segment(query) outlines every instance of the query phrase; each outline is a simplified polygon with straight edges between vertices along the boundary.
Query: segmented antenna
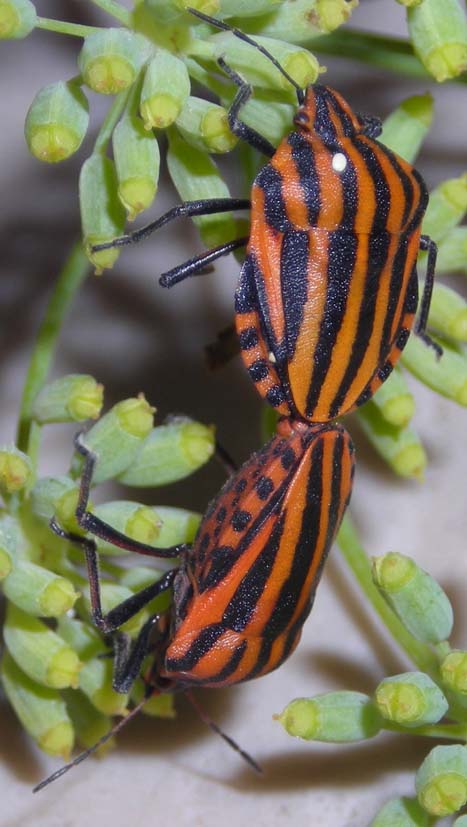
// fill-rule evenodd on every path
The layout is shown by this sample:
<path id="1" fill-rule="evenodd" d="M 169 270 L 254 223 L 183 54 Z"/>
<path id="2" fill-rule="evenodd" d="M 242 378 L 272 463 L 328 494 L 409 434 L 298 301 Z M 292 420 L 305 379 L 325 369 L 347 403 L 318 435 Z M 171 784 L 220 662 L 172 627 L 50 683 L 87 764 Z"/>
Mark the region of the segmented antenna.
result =
<path id="1" fill-rule="evenodd" d="M 195 699 L 190 691 L 185 691 L 185 694 L 200 718 L 210 729 L 218 735 L 236 752 L 240 755 L 255 772 L 262 775 L 263 771 L 260 765 L 245 751 L 238 745 L 238 743 L 225 733 L 220 728 L 209 716 Z"/>
<path id="2" fill-rule="evenodd" d="M 305 97 L 305 92 L 281 65 L 279 61 L 263 46 L 248 35 L 240 30 L 214 18 L 192 7 L 187 7 L 187 11 L 200 19 L 221 30 L 230 31 L 233 35 L 254 47 L 264 55 L 278 70 L 296 90 L 298 103 L 300 106 L 304 103 Z"/>

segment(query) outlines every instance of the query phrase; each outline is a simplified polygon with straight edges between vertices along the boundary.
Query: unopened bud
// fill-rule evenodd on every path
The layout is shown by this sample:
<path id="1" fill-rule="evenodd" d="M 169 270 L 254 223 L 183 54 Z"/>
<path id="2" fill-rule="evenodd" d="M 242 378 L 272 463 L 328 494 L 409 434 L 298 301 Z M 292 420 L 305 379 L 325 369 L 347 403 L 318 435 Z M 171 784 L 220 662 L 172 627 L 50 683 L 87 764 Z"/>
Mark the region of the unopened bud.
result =
<path id="1" fill-rule="evenodd" d="M 392 800 L 386 803 L 372 821 L 369 827 L 428 827 L 429 823 L 429 816 L 421 807 L 417 800 L 405 797 Z"/>
<path id="2" fill-rule="evenodd" d="M 31 481 L 33 474 L 32 464 L 30 458 L 24 453 L 12 445 L 11 447 L 0 447 L 0 490 L 8 494 L 23 490 Z"/>
<path id="3" fill-rule="evenodd" d="M 25 137 L 31 154 L 39 160 L 51 163 L 61 162 L 75 153 L 79 148 L 86 134 L 89 122 L 89 106 L 85 95 L 76 83 L 60 81 L 46 86 L 37 93 L 27 113 L 25 124 Z"/>
<path id="4" fill-rule="evenodd" d="M 422 95 L 415 95 L 405 100 L 385 119 L 380 141 L 409 162 L 414 162 L 421 145 L 429 130 L 433 119 L 433 99 L 430 93 Z"/>
<path id="5" fill-rule="evenodd" d="M 415 785 L 419 803 L 429 814 L 438 818 L 455 813 L 467 802 L 467 747 L 458 745 L 440 746 L 433 748 L 416 773 Z"/>
<path id="6" fill-rule="evenodd" d="M 394 426 L 384 419 L 376 403 L 371 400 L 358 411 L 358 418 L 364 432 L 375 449 L 388 464 L 394 472 L 403 477 L 422 479 L 427 462 L 426 453 L 416 431 L 410 426 L 402 428 Z"/>
<path id="7" fill-rule="evenodd" d="M 417 7 L 408 9 L 407 16 L 409 31 L 415 52 L 427 70 L 439 82 L 455 77 L 462 73 L 467 66 L 467 23 L 464 10 L 460 6 L 457 0 L 424 0 Z"/>
<path id="8" fill-rule="evenodd" d="M 374 702 L 383 718 L 406 727 L 415 727 L 438 722 L 448 710 L 448 702 L 439 688 L 426 673 L 418 672 L 409 672 L 385 678 L 376 688 L 374 696 Z"/>
<path id="9" fill-rule="evenodd" d="M 447 639 L 451 633 L 453 622 L 453 611 L 448 598 L 437 582 L 426 572 L 419 567 L 411 558 L 395 552 L 391 552 L 372 560 L 372 575 L 375 583 L 405 626 L 417 640 L 427 643 L 438 643 Z"/>
<path id="10" fill-rule="evenodd" d="M 463 695 L 467 695 L 467 651 L 456 650 L 449 653 L 442 662 L 440 666 L 441 676 L 443 683 L 450 689 Z"/>
<path id="11" fill-rule="evenodd" d="M 196 97 L 189 96 L 176 122 L 177 127 L 187 142 L 199 149 L 206 149 L 210 152 L 217 153 L 229 152 L 235 145 L 238 139 L 230 130 L 228 122 L 227 111 L 221 106 Z"/>
<path id="12" fill-rule="evenodd" d="M 381 717 L 368 696 L 358 692 L 342 691 L 323 694 L 310 699 L 300 698 L 291 702 L 276 719 L 280 721 L 289 734 L 303 739 L 337 743 L 353 742 L 373 737 L 380 731 L 382 724 Z"/>
<path id="13" fill-rule="evenodd" d="M 451 399 L 463 407 L 467 407 L 467 357 L 443 341 L 443 354 L 439 358 L 432 347 L 427 346 L 419 337 L 411 336 L 403 353 L 402 360 L 405 367 L 421 381 L 441 395 Z"/>
<path id="14" fill-rule="evenodd" d="M 35 27 L 37 23 L 37 16 L 35 6 L 28 0 L 0 0 L 0 39 L 22 39 L 29 35 Z"/>
<path id="15" fill-rule="evenodd" d="M 33 408 L 33 417 L 42 424 L 56 422 L 83 421 L 87 419 L 97 419 L 100 414 L 103 402 L 103 386 L 97 383 L 91 375 L 71 374 L 62 377 L 44 386 L 34 401 Z"/>
<path id="16" fill-rule="evenodd" d="M 78 64 L 85 83 L 94 91 L 101 94 L 114 95 L 129 87 L 135 80 L 138 72 L 150 51 L 149 45 L 145 38 L 139 35 L 122 28 L 108 28 L 97 31 L 86 38 L 78 58 Z"/>
<path id="17" fill-rule="evenodd" d="M 92 253 L 91 247 L 111 241 L 122 233 L 125 221 L 125 213 L 118 196 L 117 179 L 114 162 L 100 153 L 95 153 L 86 160 L 81 169 L 79 181 L 79 193 L 83 240 L 86 253 L 90 261 L 95 265 L 97 274 L 112 267 L 119 255 L 119 248 L 112 248 Z"/>
<path id="18" fill-rule="evenodd" d="M 18 607 L 29 614 L 38 617 L 57 617 L 71 609 L 79 596 L 71 581 L 25 559 L 19 558 L 14 564 L 12 569 L 3 582 L 3 590 L 7 598 Z"/>
<path id="19" fill-rule="evenodd" d="M 215 436 L 213 428 L 193 421 L 185 417 L 175 417 L 167 424 L 154 428 L 140 446 L 132 462 L 119 477 L 120 481 L 127 485 L 133 485 L 141 487 L 162 485 L 185 478 L 207 462 L 215 451 Z"/>
<path id="20" fill-rule="evenodd" d="M 160 165 L 160 155 L 158 143 L 153 134 L 145 130 L 140 119 L 128 112 L 115 128 L 112 139 L 114 158 L 117 172 L 119 197 L 128 214 L 129 220 L 133 220 L 141 212 L 149 207 L 152 203 L 156 194 L 158 182 Z"/>
<path id="21" fill-rule="evenodd" d="M 180 113 L 190 93 L 190 80 L 187 68 L 181 59 L 167 51 L 160 49 L 149 63 L 145 73 L 141 95 L 140 110 L 146 130 L 154 128 L 165 128 L 174 122 Z"/>

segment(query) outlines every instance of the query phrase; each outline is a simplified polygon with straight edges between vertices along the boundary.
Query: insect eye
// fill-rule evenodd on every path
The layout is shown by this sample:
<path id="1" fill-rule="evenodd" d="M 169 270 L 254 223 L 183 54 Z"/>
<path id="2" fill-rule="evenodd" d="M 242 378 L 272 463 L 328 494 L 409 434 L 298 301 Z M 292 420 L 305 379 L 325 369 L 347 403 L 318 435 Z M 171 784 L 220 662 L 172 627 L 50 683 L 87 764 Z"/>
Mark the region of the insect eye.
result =
<path id="1" fill-rule="evenodd" d="M 332 167 L 334 171 L 338 172 L 342 172 L 346 169 L 347 163 L 347 158 L 342 152 L 338 152 L 333 155 L 332 160 Z"/>

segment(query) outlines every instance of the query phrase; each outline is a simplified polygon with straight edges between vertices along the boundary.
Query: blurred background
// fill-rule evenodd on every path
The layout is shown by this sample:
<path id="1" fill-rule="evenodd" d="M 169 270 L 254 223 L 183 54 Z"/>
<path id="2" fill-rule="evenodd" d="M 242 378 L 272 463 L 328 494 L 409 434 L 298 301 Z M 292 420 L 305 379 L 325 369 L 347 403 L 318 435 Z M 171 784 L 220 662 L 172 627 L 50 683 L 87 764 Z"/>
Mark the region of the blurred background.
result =
<path id="1" fill-rule="evenodd" d="M 282 824 L 357 827 L 368 824 L 374 811 L 389 795 L 412 794 L 412 773 L 429 748 L 424 742 L 385 735 L 374 741 L 345 748 L 292 742 L 271 719 L 292 697 L 340 688 L 369 691 L 382 676 L 406 668 L 350 581 L 336 550 L 327 568 L 303 641 L 294 657 L 276 674 L 241 688 L 200 695 L 212 716 L 265 767 L 265 779 L 252 776 L 233 752 L 211 734 L 182 700 L 176 722 L 137 720 L 120 736 L 118 749 L 103 762 L 90 760 L 36 798 L 29 795 L 31 786 L 58 765 L 33 748 L 6 706 L 1 707 L 0 746 L 0 826 L 73 827 L 86 823 L 128 825 L 166 821 L 179 825 L 237 824 L 252 818 L 258 826 Z M 190 220 L 171 224 L 145 243 L 123 251 L 113 271 L 89 278 L 75 302 L 62 336 L 53 375 L 69 372 L 92 373 L 106 388 L 106 405 L 143 391 L 162 419 L 168 413 L 183 413 L 217 426 L 219 438 L 238 463 L 260 446 L 260 403 L 239 359 L 212 375 L 205 366 L 203 349 L 232 318 L 233 296 L 239 268 L 233 256 L 217 264 L 214 274 L 190 280 L 168 293 L 156 284 L 159 274 L 203 249 Z M 0 261 L 1 442 L 12 441 L 28 357 L 51 288 L 70 247 L 79 234 L 77 182 L 80 165 L 91 149 L 92 131 L 78 155 L 61 165 L 43 166 L 29 155 L 23 138 L 24 116 L 35 93 L 42 85 L 74 75 L 78 40 L 38 31 L 27 40 L 3 43 L 0 50 Z M 391 474 L 357 434 L 358 468 L 352 510 L 367 550 L 374 555 L 393 549 L 409 554 L 441 580 L 455 606 L 457 643 L 465 645 L 465 540 L 467 533 L 465 490 L 466 425 L 463 411 L 413 382 L 417 401 L 416 426 L 428 450 L 429 466 L 424 483 L 404 482 Z M 406 96 L 430 90 L 435 98 L 435 122 L 417 163 L 430 188 L 449 176 L 459 175 L 467 169 L 467 111 L 465 86 L 409 79 L 344 60 L 319 57 L 327 67 L 325 82 L 339 89 L 355 109 L 384 117 Z M 212 463 L 187 482 L 156 492 L 159 503 L 203 509 L 225 479 L 223 469 Z M 351 26 L 397 35 L 405 35 L 404 9 L 392 0 L 363 0 L 351 19 Z M 64 473 L 70 460 L 73 428 L 56 426 L 45 434 L 41 465 L 42 473 Z M 99 12 L 85 2 L 37 2 L 39 14 L 91 24 L 99 22 Z M 154 215 L 158 215 L 179 201 L 164 169 Z M 91 95 L 93 118 L 99 124 L 106 101 Z M 219 159 L 231 180 L 230 158 Z M 232 194 L 243 196 L 235 179 L 231 183 Z M 152 493 L 142 491 L 142 499 L 154 500 Z"/>

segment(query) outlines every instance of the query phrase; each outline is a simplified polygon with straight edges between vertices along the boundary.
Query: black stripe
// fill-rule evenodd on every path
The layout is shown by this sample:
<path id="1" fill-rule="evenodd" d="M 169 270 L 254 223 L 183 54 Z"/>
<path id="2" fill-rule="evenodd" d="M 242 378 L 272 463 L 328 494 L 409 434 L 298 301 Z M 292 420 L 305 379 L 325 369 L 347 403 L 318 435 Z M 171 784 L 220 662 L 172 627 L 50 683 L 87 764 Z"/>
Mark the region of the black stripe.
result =
<path id="1" fill-rule="evenodd" d="M 383 232 L 376 235 L 369 235 L 368 262 L 356 333 L 353 339 L 352 350 L 347 361 L 347 366 L 343 377 L 330 409 L 331 418 L 336 416 L 354 379 L 366 353 L 373 329 L 378 292 L 381 285 L 381 274 L 387 261 L 387 256 L 391 237 L 389 233 Z"/>
<path id="2" fill-rule="evenodd" d="M 330 118 L 326 99 L 328 94 L 326 87 L 319 85 L 314 85 L 313 90 L 315 105 L 315 118 L 313 124 L 310 125 L 313 130 L 317 132 L 322 139 L 327 144 L 332 144 L 337 142 L 337 133 L 335 127 Z"/>
<path id="3" fill-rule="evenodd" d="M 379 148 L 387 157 L 392 167 L 394 173 L 399 179 L 403 189 L 405 204 L 400 229 L 404 230 L 410 214 L 415 205 L 415 194 L 413 185 L 407 173 L 403 170 L 395 153 L 392 152 L 388 147 L 383 144 L 376 142 Z"/>
<path id="4" fill-rule="evenodd" d="M 261 169 L 256 178 L 254 184 L 260 187 L 264 193 L 264 211 L 266 220 L 270 227 L 282 232 L 292 228 L 288 218 L 282 190 L 283 182 L 282 176 L 272 165 L 268 163 Z"/>
<path id="5" fill-rule="evenodd" d="M 391 192 L 386 177 L 379 161 L 376 150 L 379 146 L 375 144 L 375 149 L 367 143 L 356 136 L 354 143 L 355 148 L 363 158 L 366 167 L 373 181 L 375 191 L 376 205 L 371 232 L 372 234 L 386 229 L 387 221 L 391 205 Z"/>
<path id="6" fill-rule="evenodd" d="M 316 170 L 312 145 L 304 137 L 300 132 L 292 132 L 287 138 L 287 142 L 291 146 L 292 152 L 292 157 L 301 185 L 304 200 L 307 206 L 308 220 L 311 227 L 316 225 L 321 208 L 321 204 L 319 180 Z"/>
<path id="7" fill-rule="evenodd" d="M 346 112 L 329 87 L 325 87 L 325 95 L 327 102 L 339 119 L 341 128 L 344 135 L 348 137 L 353 137 L 356 131 L 353 123 L 347 112 Z"/>
<path id="8" fill-rule="evenodd" d="M 241 350 L 248 350 L 254 348 L 258 345 L 259 340 L 258 333 L 255 327 L 251 326 L 242 331 L 239 335 L 239 343 Z"/>
<path id="9" fill-rule="evenodd" d="M 309 236 L 307 232 L 299 231 L 292 231 L 284 235 L 281 251 L 280 274 L 282 300 L 284 309 L 286 350 L 287 359 L 291 360 L 295 352 L 297 341 L 303 321 L 304 307 L 307 301 L 308 283 L 307 275 L 309 256 Z M 279 373 L 281 366 L 276 356 Z"/>
<path id="10" fill-rule="evenodd" d="M 289 575 L 282 586 L 274 608 L 262 631 L 263 637 L 267 640 L 273 640 L 285 631 L 292 618 L 302 593 L 303 583 L 312 564 L 319 534 L 323 496 L 322 484 L 323 441 L 317 438 L 316 445 L 312 447 L 313 452 L 310 463 L 310 473 L 307 482 L 307 490 L 300 532 Z"/>
<path id="11" fill-rule="evenodd" d="M 258 602 L 261 597 L 274 565 L 275 559 L 280 546 L 284 526 L 285 516 L 283 513 L 275 525 L 271 534 L 263 549 L 239 585 L 234 596 L 225 609 L 222 621 L 225 627 L 240 632 L 248 625 L 255 610 Z"/>
<path id="12" fill-rule="evenodd" d="M 257 296 L 254 271 L 257 266 L 254 256 L 250 253 L 246 257 L 241 269 L 240 273 L 238 286 L 235 293 L 235 312 L 238 314 L 245 314 L 258 310 L 258 300 Z"/>
<path id="13" fill-rule="evenodd" d="M 202 629 L 186 654 L 179 658 L 166 658 L 165 667 L 166 671 L 170 672 L 185 671 L 191 671 L 202 657 L 212 648 L 225 631 L 221 624 L 215 623 Z"/>
<path id="14" fill-rule="evenodd" d="M 357 248 L 357 240 L 355 235 L 343 230 L 329 231 L 328 254 L 327 283 L 328 283 L 324 313 L 321 323 L 319 336 L 314 353 L 314 367 L 312 381 L 307 395 L 306 416 L 311 419 L 319 398 L 321 389 L 330 365 L 334 345 L 345 314 L 349 291 L 353 273 Z"/>
<path id="15" fill-rule="evenodd" d="M 237 669 L 247 648 L 247 640 L 243 640 L 235 649 L 231 657 L 222 669 L 213 677 L 203 682 L 203 684 L 216 684 L 224 681 L 232 675 Z"/>
<path id="16" fill-rule="evenodd" d="M 391 328 L 394 320 L 398 302 L 400 298 L 403 285 L 404 270 L 406 265 L 408 248 L 408 242 L 407 233 L 400 237 L 398 248 L 395 255 L 392 267 L 389 291 L 389 296 L 380 347 L 379 363 L 381 363 L 387 358 L 393 343 L 391 339 Z"/>

